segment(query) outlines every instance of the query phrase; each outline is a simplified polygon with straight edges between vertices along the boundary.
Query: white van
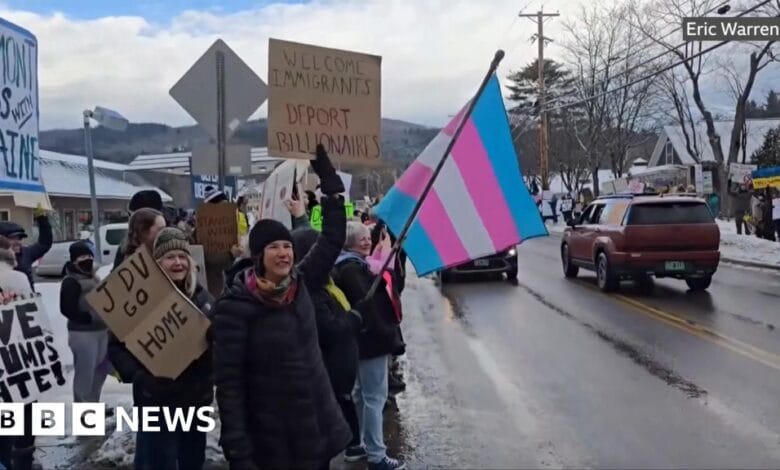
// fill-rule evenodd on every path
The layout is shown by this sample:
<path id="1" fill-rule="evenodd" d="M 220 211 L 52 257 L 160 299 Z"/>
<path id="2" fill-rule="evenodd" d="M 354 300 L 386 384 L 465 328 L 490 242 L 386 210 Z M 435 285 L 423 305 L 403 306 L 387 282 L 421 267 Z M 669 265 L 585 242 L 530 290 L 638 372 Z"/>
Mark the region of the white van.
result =
<path id="1" fill-rule="evenodd" d="M 69 260 L 69 248 L 73 241 L 62 242 L 54 243 L 50 251 L 39 260 L 35 267 L 35 274 L 39 276 L 60 276 L 64 275 L 64 269 Z M 128 227 L 128 223 L 117 223 L 105 225 L 100 227 L 102 262 L 103 265 L 112 265 L 118 250 L 126 238 Z M 88 239 L 94 246 L 94 237 L 90 235 Z"/>

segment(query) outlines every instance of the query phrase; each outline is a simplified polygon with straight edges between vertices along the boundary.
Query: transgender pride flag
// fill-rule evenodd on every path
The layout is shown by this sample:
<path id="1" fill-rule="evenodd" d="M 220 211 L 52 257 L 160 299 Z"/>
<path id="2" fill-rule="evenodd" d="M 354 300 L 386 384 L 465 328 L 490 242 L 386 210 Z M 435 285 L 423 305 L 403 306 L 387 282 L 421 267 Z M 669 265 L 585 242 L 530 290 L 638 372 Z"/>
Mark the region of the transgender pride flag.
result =
<path id="1" fill-rule="evenodd" d="M 537 207 L 524 184 L 512 141 L 497 77 L 493 75 L 486 86 L 443 167 L 411 226 L 403 246 L 420 276 L 428 273 L 502 251 L 528 239 L 548 235 Z M 377 216 L 384 220 L 395 235 L 399 235 L 443 155 L 466 111 L 468 104 L 432 141 L 399 179 L 376 209 Z"/>

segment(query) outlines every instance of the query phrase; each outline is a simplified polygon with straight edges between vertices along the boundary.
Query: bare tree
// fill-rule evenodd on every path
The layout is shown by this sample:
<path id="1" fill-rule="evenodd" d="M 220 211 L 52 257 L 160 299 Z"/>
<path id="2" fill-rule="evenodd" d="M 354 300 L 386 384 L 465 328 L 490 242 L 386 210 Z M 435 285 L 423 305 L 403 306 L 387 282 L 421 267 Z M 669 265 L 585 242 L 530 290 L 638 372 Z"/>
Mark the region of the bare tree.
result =
<path id="1" fill-rule="evenodd" d="M 608 122 L 607 111 L 609 104 L 608 90 L 619 58 L 617 54 L 619 48 L 618 39 L 609 29 L 608 21 L 603 14 L 603 8 L 597 4 L 582 6 L 576 20 L 562 23 L 568 34 L 568 39 L 564 44 L 568 54 L 568 61 L 573 72 L 577 95 L 581 102 L 575 109 L 578 119 L 573 120 L 572 125 L 576 140 L 583 152 L 592 176 L 594 194 L 598 196 L 600 183 L 598 172 L 604 162 L 605 144 L 605 131 Z"/>
<path id="2" fill-rule="evenodd" d="M 696 120 L 693 114 L 693 110 L 687 85 L 688 80 L 686 76 L 681 78 L 679 70 L 673 69 L 660 75 L 656 81 L 656 85 L 660 93 L 665 96 L 667 101 L 674 109 L 675 113 L 673 121 L 679 126 L 683 136 L 688 154 L 692 156 L 696 161 L 700 161 L 701 151 L 701 144 L 696 127 Z"/>
<path id="3" fill-rule="evenodd" d="M 777 60 L 774 42 L 770 41 L 764 43 L 743 45 L 738 46 L 740 55 L 748 57 L 748 63 L 744 70 L 735 70 L 729 80 L 737 93 L 731 133 L 728 147 L 728 152 L 724 154 L 720 136 L 714 124 L 715 119 L 702 94 L 704 78 L 709 74 L 702 74 L 707 60 L 707 55 L 693 57 L 704 49 L 701 42 L 688 42 L 681 46 L 676 45 L 673 41 L 680 41 L 680 35 L 674 35 L 669 39 L 658 33 L 672 26 L 678 26 L 684 17 L 704 16 L 722 2 L 718 0 L 657 0 L 643 7 L 632 5 L 631 12 L 631 22 L 650 40 L 659 48 L 666 51 L 683 62 L 683 69 L 687 74 L 691 88 L 694 102 L 705 123 L 708 140 L 719 168 L 718 175 L 718 187 L 727 215 L 731 212 L 731 201 L 727 191 L 728 183 L 727 164 L 736 160 L 740 150 L 746 115 L 746 106 L 757 75 L 771 63 Z M 780 2 L 776 5 L 770 4 L 770 9 L 753 12 L 747 16 L 777 16 L 780 12 Z M 732 10 L 737 13 L 747 9 L 738 7 Z"/>

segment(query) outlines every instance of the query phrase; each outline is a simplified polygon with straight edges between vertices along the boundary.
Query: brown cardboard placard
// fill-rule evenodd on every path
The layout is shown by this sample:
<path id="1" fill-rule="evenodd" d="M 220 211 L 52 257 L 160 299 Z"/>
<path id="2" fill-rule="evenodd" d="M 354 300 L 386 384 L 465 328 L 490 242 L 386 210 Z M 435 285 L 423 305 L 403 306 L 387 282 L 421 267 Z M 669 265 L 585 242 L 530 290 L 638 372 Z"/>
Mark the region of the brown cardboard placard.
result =
<path id="1" fill-rule="evenodd" d="M 332 158 L 344 162 L 376 163 L 380 158 L 381 128 L 381 57 L 377 56 L 274 39 L 269 39 L 269 73 L 268 148 L 272 156 L 283 158 L 313 158 L 317 144 L 322 143 Z"/>
<path id="2" fill-rule="evenodd" d="M 237 209 L 235 204 L 225 202 L 216 204 L 204 203 L 197 210 L 197 236 L 199 244 L 203 245 L 206 261 L 229 257 L 230 249 L 239 242 L 236 214 Z"/>
<path id="3" fill-rule="evenodd" d="M 144 247 L 127 259 L 86 297 L 87 302 L 100 316 L 111 330 L 153 375 L 175 379 L 196 359 L 207 350 L 206 334 L 210 321 L 174 285 L 152 257 L 148 250 Z"/>

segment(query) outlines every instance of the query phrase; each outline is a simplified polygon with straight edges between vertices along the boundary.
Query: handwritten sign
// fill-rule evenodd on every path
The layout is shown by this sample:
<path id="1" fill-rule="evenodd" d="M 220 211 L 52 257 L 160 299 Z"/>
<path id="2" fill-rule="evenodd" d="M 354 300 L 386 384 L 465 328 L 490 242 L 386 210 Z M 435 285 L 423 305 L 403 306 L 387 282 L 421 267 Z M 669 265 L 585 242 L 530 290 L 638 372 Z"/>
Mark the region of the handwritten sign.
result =
<path id="1" fill-rule="evenodd" d="M 238 243 L 237 208 L 233 203 L 223 203 L 213 204 L 205 203 L 200 206 L 197 212 L 197 237 L 199 242 L 203 247 L 207 262 L 210 258 L 223 257 L 229 254 L 232 246 Z"/>
<path id="2" fill-rule="evenodd" d="M 44 187 L 40 176 L 37 62 L 38 54 L 36 37 L 27 30 L 0 18 L 0 106 L 0 188 L 4 189 L 39 192 L 44 192 Z"/>
<path id="3" fill-rule="evenodd" d="M 40 395 L 56 386 L 63 386 L 66 382 L 63 372 L 60 352 L 56 348 L 43 303 L 40 296 L 28 299 L 15 301 L 0 307 L 0 399 L 3 403 L 24 402 L 28 403 L 37 399 Z"/>
<path id="4" fill-rule="evenodd" d="M 155 261 L 147 249 L 143 248 L 126 260 L 86 297 L 88 303 L 101 317 L 109 328 L 125 345 L 130 352 L 155 376 L 175 379 L 196 359 L 206 351 L 207 345 L 205 336 L 210 322 L 175 286 Z"/>
<path id="5" fill-rule="evenodd" d="M 269 39 L 269 99 L 268 128 L 269 154 L 283 158 L 313 158 L 317 144 L 322 143 L 331 157 L 344 161 L 367 163 L 376 162 L 380 156 L 381 129 L 381 57 L 370 55 L 279 40 Z"/>

